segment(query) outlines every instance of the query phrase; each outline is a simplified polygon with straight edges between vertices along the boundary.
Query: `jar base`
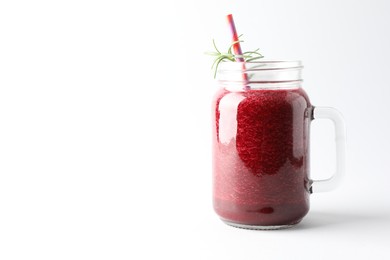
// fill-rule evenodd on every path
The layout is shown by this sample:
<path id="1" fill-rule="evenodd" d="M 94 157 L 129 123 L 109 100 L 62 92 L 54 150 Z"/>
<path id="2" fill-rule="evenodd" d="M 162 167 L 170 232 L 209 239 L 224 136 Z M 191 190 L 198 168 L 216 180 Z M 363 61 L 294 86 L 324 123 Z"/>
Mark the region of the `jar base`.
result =
<path id="1" fill-rule="evenodd" d="M 293 223 L 295 224 L 281 225 L 271 225 L 267 226 L 255 225 L 250 225 L 242 224 L 231 222 L 221 219 L 224 223 L 230 226 L 236 227 L 237 228 L 253 230 L 278 230 L 285 229 L 293 227 L 299 223 L 300 222 Z"/>

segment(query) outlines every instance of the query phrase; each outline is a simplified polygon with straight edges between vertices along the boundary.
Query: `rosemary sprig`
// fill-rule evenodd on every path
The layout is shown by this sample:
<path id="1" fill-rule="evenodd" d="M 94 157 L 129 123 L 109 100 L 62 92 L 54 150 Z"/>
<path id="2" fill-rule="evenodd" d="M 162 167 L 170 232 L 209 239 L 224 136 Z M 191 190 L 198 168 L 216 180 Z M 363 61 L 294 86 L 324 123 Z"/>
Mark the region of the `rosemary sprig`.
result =
<path id="1" fill-rule="evenodd" d="M 214 69 L 214 78 L 216 78 L 218 67 L 221 62 L 230 61 L 235 62 L 237 58 L 243 58 L 245 63 L 246 62 L 251 62 L 259 59 L 265 57 L 259 52 L 259 48 L 253 51 L 247 51 L 242 53 L 242 55 L 238 55 L 234 54 L 232 50 L 233 46 L 237 43 L 243 42 L 242 40 L 236 41 L 231 44 L 226 53 L 220 52 L 216 45 L 214 38 L 213 40 L 213 44 L 215 51 L 211 52 L 206 52 L 206 54 L 211 56 L 215 56 L 211 69 Z M 241 35 L 237 38 L 239 38 L 243 35 Z"/>

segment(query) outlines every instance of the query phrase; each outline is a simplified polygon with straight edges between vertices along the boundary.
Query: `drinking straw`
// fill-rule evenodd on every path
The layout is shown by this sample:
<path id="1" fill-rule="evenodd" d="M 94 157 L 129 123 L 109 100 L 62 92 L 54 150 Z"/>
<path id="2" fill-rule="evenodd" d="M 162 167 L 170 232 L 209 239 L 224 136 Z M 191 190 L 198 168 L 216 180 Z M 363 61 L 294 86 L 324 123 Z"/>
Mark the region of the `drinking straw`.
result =
<path id="1" fill-rule="evenodd" d="M 244 60 L 242 56 L 242 52 L 241 47 L 239 42 L 239 38 L 236 29 L 232 14 L 228 14 L 227 17 L 228 23 L 230 27 L 232 33 L 233 39 L 233 50 L 236 56 L 236 61 L 239 62 L 244 62 Z"/>
<path id="2" fill-rule="evenodd" d="M 230 27 L 232 33 L 233 45 L 233 49 L 234 53 L 236 56 L 235 58 L 237 62 L 242 62 L 242 68 L 244 72 L 246 70 L 245 65 L 245 61 L 242 55 L 243 55 L 240 44 L 238 35 L 236 29 L 232 14 L 228 14 L 227 17 L 228 23 Z M 245 83 L 248 82 L 248 75 L 245 73 L 243 73 L 242 75 Z"/>

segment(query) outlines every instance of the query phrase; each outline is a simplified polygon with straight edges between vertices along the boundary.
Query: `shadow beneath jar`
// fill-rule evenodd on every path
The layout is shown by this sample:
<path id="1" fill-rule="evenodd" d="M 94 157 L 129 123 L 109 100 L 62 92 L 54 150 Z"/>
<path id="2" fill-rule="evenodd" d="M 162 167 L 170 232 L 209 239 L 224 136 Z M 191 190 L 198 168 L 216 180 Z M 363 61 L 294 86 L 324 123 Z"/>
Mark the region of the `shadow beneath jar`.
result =
<path id="1" fill-rule="evenodd" d="M 302 230 L 322 228 L 328 228 L 340 226 L 350 226 L 357 227 L 361 228 L 365 226 L 376 225 L 381 224 L 386 225 L 390 224 L 390 212 L 371 212 L 366 214 L 358 213 L 348 213 L 344 212 L 334 213 L 313 211 L 308 214 L 299 224 L 289 230 Z"/>

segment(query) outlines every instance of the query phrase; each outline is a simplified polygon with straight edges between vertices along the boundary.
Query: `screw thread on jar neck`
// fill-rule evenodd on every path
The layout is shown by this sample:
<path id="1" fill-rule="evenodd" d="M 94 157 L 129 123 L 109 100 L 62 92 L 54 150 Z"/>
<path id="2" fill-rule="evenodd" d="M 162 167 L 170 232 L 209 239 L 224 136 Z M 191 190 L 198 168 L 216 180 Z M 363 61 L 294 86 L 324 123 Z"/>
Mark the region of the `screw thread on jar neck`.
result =
<path id="1" fill-rule="evenodd" d="M 301 61 L 262 61 L 258 62 L 247 62 L 244 67 L 242 62 L 225 62 L 220 64 L 218 69 L 217 78 L 220 84 L 224 85 L 224 84 L 241 86 L 247 89 L 254 88 L 295 88 L 300 86 L 302 81 L 302 70 L 303 66 Z M 243 77 L 244 73 L 248 77 Z M 244 78 L 248 79 L 244 81 Z"/>

